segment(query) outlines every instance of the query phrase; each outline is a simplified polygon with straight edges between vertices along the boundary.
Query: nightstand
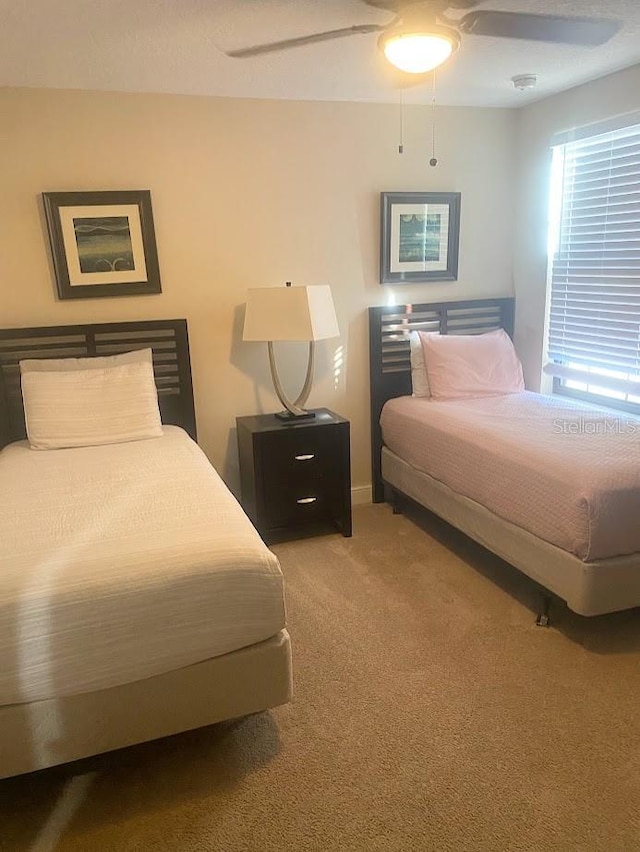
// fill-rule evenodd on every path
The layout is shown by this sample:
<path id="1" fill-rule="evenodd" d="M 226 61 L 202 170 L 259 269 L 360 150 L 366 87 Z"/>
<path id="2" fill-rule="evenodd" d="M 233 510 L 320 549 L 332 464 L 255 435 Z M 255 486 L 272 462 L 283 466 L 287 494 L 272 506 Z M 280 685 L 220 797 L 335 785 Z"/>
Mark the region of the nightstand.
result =
<path id="1" fill-rule="evenodd" d="M 330 522 L 346 536 L 351 536 L 350 422 L 327 409 L 315 409 L 316 417 L 297 422 L 283 421 L 271 414 L 240 417 L 236 419 L 239 454 L 242 506 L 264 538 L 308 532 L 317 524 Z"/>

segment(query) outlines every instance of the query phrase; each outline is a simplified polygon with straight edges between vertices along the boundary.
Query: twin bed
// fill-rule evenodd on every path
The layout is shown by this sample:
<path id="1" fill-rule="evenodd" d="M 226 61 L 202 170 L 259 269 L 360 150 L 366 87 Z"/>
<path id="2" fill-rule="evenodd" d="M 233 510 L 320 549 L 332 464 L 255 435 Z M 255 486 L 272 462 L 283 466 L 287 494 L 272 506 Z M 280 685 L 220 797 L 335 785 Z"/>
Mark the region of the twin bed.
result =
<path id="1" fill-rule="evenodd" d="M 413 396 L 409 334 L 416 330 L 445 334 L 480 334 L 501 328 L 513 334 L 513 299 L 493 299 L 370 309 L 372 457 L 374 500 L 383 501 L 385 484 L 393 495 L 402 493 L 432 511 L 516 567 L 567 602 L 572 611 L 588 616 L 640 606 L 640 435 L 640 420 L 559 398 L 525 392 L 444 400 Z"/>
<path id="2" fill-rule="evenodd" d="M 0 522 L 0 777 L 6 777 L 277 706 L 289 700 L 291 693 L 290 641 L 286 630 L 282 576 L 276 557 L 268 550 L 197 444 L 186 323 L 178 320 L 0 331 Z M 149 347 L 153 353 L 153 368 L 163 426 L 159 438 L 40 451 L 31 449 L 26 439 L 18 363 L 22 360 L 113 355 Z"/>

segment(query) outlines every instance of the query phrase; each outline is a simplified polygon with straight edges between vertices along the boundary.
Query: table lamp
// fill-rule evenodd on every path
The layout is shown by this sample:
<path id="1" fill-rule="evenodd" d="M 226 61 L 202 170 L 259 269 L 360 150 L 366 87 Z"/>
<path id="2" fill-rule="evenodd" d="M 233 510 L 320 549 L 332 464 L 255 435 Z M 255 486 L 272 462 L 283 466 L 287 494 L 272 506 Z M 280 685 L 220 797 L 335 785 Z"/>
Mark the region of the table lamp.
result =
<path id="1" fill-rule="evenodd" d="M 298 286 L 294 287 L 288 282 L 284 287 L 266 288 L 256 288 L 248 290 L 243 336 L 244 341 L 267 341 L 271 375 L 276 393 L 285 410 L 276 414 L 280 419 L 294 421 L 315 416 L 315 412 L 306 410 L 305 406 L 311 390 L 314 366 L 315 341 L 340 336 L 330 287 L 326 285 Z M 276 341 L 309 341 L 309 347 L 306 377 L 302 390 L 295 401 L 290 401 L 285 394 L 278 374 L 273 343 Z"/>

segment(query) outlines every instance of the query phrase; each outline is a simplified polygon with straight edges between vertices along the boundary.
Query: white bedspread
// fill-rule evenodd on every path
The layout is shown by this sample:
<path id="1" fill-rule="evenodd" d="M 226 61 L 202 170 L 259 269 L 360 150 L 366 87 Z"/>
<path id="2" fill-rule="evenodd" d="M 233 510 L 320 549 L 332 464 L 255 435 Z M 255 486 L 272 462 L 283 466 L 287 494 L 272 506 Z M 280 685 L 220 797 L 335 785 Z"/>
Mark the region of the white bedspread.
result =
<path id="1" fill-rule="evenodd" d="M 415 467 L 494 512 L 498 516 L 587 561 L 640 552 L 640 419 L 603 411 L 562 398 L 526 392 L 495 397 L 445 401 L 404 397 L 388 401 L 383 410 L 381 420 L 384 441 L 390 450 Z"/>
<path id="2" fill-rule="evenodd" d="M 35 452 L 22 442 L 10 445 L 0 452 L 0 706 L 101 689 L 167 672 L 265 640 L 280 631 L 285 624 L 282 576 L 277 559 L 265 546 L 236 501 L 196 444 L 181 429 L 165 426 L 162 438 L 108 446 Z"/>

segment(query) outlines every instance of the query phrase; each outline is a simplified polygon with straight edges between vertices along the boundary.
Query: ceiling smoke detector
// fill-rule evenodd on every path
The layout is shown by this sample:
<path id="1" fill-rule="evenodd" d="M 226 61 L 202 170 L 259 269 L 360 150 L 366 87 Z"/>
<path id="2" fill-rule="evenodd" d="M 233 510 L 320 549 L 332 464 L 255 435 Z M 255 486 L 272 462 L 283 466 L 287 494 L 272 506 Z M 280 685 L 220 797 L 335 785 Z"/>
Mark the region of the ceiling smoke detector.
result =
<path id="1" fill-rule="evenodd" d="M 536 87 L 537 81 L 537 76 L 534 74 L 523 74 L 512 77 L 512 81 L 514 88 L 520 91 L 530 90 Z"/>

